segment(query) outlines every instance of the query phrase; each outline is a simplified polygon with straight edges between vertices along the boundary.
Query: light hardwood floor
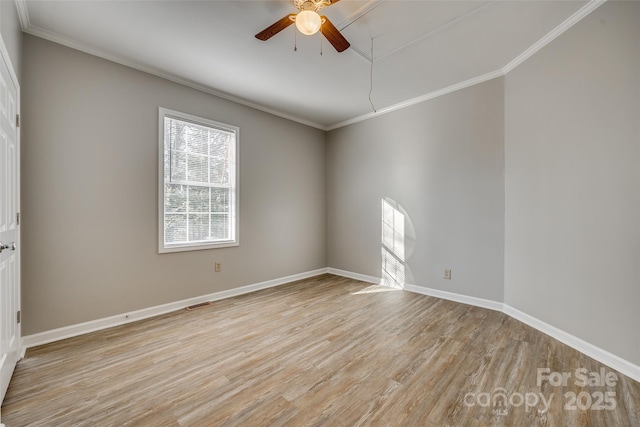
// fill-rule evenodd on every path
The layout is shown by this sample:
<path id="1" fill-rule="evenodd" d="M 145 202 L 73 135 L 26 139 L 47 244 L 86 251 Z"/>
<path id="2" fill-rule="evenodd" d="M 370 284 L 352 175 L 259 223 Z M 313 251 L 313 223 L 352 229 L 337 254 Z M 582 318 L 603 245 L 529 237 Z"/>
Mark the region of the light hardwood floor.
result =
<path id="1" fill-rule="evenodd" d="M 588 372 L 613 371 L 561 343 L 501 313 L 402 291 L 394 291 L 329 274 L 221 301 L 193 312 L 182 311 L 30 349 L 17 367 L 2 409 L 2 420 L 8 426 L 281 426 L 356 426 L 640 426 L 640 384 L 618 373 L 616 386 L 578 386 L 574 370 L 585 367 Z M 552 372 L 570 372 L 572 376 L 564 387 L 545 381 L 537 386 L 537 368 L 548 368 Z M 596 404 L 600 393 L 615 410 L 582 410 L 590 399 Z M 534 394 L 550 402 L 548 411 L 540 400 L 532 409 L 520 404 L 520 396 L 534 406 Z M 582 397 L 575 410 L 564 408 L 571 403 L 571 393 Z M 501 387 L 508 398 L 506 408 L 492 405 L 500 403 Z"/>

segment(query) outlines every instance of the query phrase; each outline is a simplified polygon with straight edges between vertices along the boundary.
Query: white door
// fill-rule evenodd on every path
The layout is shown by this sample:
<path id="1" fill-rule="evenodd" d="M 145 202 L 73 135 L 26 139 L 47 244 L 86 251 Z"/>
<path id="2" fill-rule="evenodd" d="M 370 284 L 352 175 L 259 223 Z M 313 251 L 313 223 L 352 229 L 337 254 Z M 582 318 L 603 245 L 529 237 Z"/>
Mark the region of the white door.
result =
<path id="1" fill-rule="evenodd" d="M 5 57 L 6 50 L 1 48 L 0 53 L 0 243 L 1 250 L 0 255 L 0 402 L 4 399 L 13 371 L 20 355 L 21 345 L 19 318 L 20 296 L 20 238 L 18 213 L 19 209 L 19 135 L 17 121 L 18 90 L 15 75 L 11 72 Z"/>

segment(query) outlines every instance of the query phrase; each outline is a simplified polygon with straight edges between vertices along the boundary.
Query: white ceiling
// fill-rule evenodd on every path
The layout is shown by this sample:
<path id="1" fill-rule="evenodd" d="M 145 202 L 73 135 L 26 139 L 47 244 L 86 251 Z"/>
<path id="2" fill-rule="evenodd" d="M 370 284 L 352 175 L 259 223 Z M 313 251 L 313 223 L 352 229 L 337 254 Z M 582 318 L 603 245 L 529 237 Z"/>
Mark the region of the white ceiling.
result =
<path id="1" fill-rule="evenodd" d="M 280 18 L 296 11 L 291 0 L 233 1 L 30 1 L 19 0 L 18 5 L 24 31 L 213 93 L 323 129 L 330 129 L 371 115 L 373 111 L 368 95 L 372 85 L 371 99 L 376 110 L 385 110 L 474 82 L 501 75 L 507 66 L 542 40 L 575 22 L 589 6 L 586 1 L 511 1 L 343 0 L 322 11 L 351 43 L 351 48 L 338 54 L 320 33 L 313 36 L 298 35 L 293 25 L 264 43 L 253 36 Z M 373 78 L 371 82 L 371 58 L 373 38 Z"/>

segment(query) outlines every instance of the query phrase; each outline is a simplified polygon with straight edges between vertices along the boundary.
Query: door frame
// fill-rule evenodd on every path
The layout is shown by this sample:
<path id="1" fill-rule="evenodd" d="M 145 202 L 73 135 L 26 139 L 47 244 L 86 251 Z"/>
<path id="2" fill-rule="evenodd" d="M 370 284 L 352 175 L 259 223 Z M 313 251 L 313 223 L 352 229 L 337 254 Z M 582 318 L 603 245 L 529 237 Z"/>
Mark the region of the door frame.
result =
<path id="1" fill-rule="evenodd" d="M 6 64 L 12 82 L 16 88 L 16 114 L 20 116 L 21 100 L 21 91 L 20 84 L 3 38 L 0 31 L 0 60 Z M 16 212 L 21 213 L 21 143 L 21 126 L 16 126 L 16 177 L 17 190 L 16 201 Z M 21 221 L 17 224 L 16 231 L 16 257 L 17 267 L 16 277 L 17 287 L 16 291 L 17 309 L 21 311 Z M 21 328 L 22 320 L 17 325 L 17 344 L 18 360 L 23 359 L 25 349 L 22 340 Z M 1 422 L 1 407 L 0 410 L 0 427 L 5 427 Z"/>

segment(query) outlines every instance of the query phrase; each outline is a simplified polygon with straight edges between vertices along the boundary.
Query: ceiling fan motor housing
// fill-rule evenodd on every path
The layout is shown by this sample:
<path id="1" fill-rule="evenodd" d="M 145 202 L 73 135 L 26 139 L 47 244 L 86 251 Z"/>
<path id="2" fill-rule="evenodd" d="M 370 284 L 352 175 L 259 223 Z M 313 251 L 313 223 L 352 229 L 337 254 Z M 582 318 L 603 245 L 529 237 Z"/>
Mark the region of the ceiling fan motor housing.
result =
<path id="1" fill-rule="evenodd" d="M 332 2 L 328 0 L 294 0 L 294 3 L 297 8 L 302 11 L 305 10 L 311 10 L 316 12 L 320 11 L 323 7 L 328 6 L 332 4 Z"/>

